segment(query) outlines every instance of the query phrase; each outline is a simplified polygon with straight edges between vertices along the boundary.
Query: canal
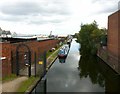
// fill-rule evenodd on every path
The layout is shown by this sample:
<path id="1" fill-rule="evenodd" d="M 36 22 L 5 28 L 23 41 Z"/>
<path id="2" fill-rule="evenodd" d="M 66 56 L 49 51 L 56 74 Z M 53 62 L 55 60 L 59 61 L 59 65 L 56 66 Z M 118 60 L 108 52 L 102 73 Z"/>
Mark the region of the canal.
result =
<path id="1" fill-rule="evenodd" d="M 47 87 L 45 89 L 46 92 L 104 92 L 102 93 L 109 92 L 120 92 L 120 76 L 116 73 L 107 65 L 100 59 L 96 56 L 92 56 L 86 53 L 88 55 L 82 55 L 81 57 L 80 53 L 79 48 L 80 50 L 80 45 L 77 43 L 76 43 L 75 39 L 73 39 L 69 53 L 65 61 L 65 62 L 60 63 L 59 59 L 57 59 L 47 73 L 46 77 L 46 81 L 45 86 L 43 82 L 42 83 L 40 82 L 34 90 L 36 92 L 41 92 L 43 89 L 43 87 Z"/>

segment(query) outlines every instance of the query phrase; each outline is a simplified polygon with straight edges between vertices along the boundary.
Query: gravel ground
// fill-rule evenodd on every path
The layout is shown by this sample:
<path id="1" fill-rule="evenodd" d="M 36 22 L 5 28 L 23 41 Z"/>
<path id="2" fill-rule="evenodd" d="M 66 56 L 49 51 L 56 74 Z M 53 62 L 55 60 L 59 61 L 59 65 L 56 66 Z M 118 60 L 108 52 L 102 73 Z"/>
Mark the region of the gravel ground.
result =
<path id="1" fill-rule="evenodd" d="M 0 92 L 16 92 L 16 91 L 20 85 L 20 83 L 28 79 L 27 77 L 20 77 L 16 79 L 2 84 L 2 90 L 0 90 Z"/>

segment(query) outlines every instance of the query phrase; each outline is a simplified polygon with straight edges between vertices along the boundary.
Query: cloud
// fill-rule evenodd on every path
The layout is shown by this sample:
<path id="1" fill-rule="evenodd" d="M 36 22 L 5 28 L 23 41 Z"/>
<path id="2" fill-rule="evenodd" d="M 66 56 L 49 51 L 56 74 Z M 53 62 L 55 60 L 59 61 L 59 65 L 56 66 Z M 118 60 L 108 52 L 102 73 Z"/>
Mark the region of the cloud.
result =
<path id="1" fill-rule="evenodd" d="M 45 16 L 37 16 L 33 18 L 35 19 L 31 19 L 34 17 L 30 18 L 29 23 L 30 24 L 39 24 L 37 25 L 42 24 L 50 24 L 48 23 L 56 24 L 61 23 L 68 20 L 70 18 L 68 16 L 64 16 L 60 15 L 62 16 L 58 15 L 60 16 L 56 15 L 54 16 L 49 16 L 51 17 L 47 16 L 49 17 Z"/>
<path id="2" fill-rule="evenodd" d="M 106 13 L 110 13 L 114 12 L 118 10 L 118 4 L 119 0 L 108 0 L 110 1 L 104 0 L 92 0 L 92 3 L 97 5 L 98 7 L 98 9 L 96 13 L 100 14 L 101 12 L 101 14 L 104 13 L 105 14 Z"/>
<path id="3" fill-rule="evenodd" d="M 31 3 L 27 3 L 26 2 L 22 3 L 19 3 L 15 4 L 5 5 L 1 7 L 1 11 L 3 14 L 10 15 L 17 15 L 15 16 L 20 15 L 26 15 L 33 14 L 39 12 L 39 10 L 38 5 L 34 3 L 35 4 Z"/>
<path id="4" fill-rule="evenodd" d="M 18 22 L 16 21 L 20 22 L 20 21 L 24 22 L 28 22 L 30 24 L 38 24 L 55 23 L 59 23 L 63 21 L 64 20 L 60 18 L 57 16 L 62 16 L 65 20 L 66 16 L 67 16 L 71 15 L 70 10 L 66 8 L 67 4 L 66 3 L 62 1 L 60 2 L 53 0 L 51 2 L 47 0 L 48 1 L 34 2 L 36 1 L 32 2 L 22 2 L 24 1 L 20 2 L 15 2 L 8 4 L 9 3 L 4 3 L 4 4 L 0 6 L 0 13 L 2 14 L 0 18 L 0 20 L 9 21 Z M 50 18 L 48 19 L 43 19 L 43 17 L 48 17 Z M 49 17 L 53 17 L 54 15 L 54 19 L 52 19 Z"/>
<path id="5" fill-rule="evenodd" d="M 119 0 L 108 0 L 110 1 L 104 0 L 91 0 L 93 4 L 94 3 L 105 4 L 107 4 L 112 2 L 116 2 L 114 4 L 119 2 Z"/>
<path id="6" fill-rule="evenodd" d="M 114 12 L 118 10 L 117 6 L 110 6 L 106 8 L 99 11 L 97 12 L 102 13 L 109 13 Z"/>
<path id="7" fill-rule="evenodd" d="M 15 32 L 18 32 L 29 33 L 34 31 L 40 33 L 37 31 L 43 31 L 41 32 L 46 33 L 50 30 L 54 31 L 56 34 L 59 33 L 63 34 L 66 33 L 66 34 L 71 32 L 71 33 L 79 31 L 80 27 L 79 27 L 81 23 L 90 23 L 95 20 L 97 21 L 100 27 L 103 26 L 101 27 L 107 26 L 107 18 L 111 13 L 112 12 L 114 13 L 118 8 L 118 1 L 120 0 L 87 0 L 89 1 L 81 0 L 11 0 L 11 2 L 8 0 L 0 0 L 0 27 L 6 29 L 11 30 Z"/>
<path id="8" fill-rule="evenodd" d="M 0 14 L 0 20 L 5 21 L 9 21 L 16 22 L 23 21 L 27 18 L 24 16 L 16 16 L 6 15 Z"/>
<path id="9" fill-rule="evenodd" d="M 34 20 L 30 21 L 30 24 L 43 24 L 54 23 L 52 24 L 56 23 L 54 24 L 58 23 L 62 23 L 63 21 L 64 20 L 55 19 L 53 20 L 42 20 L 36 21 Z"/>
<path id="10" fill-rule="evenodd" d="M 119 0 L 118 6 L 118 10 L 120 10 L 120 2 Z"/>
<path id="11" fill-rule="evenodd" d="M 36 2 L 16 2 L 18 3 L 6 4 L 1 6 L 1 9 L 0 9 L 3 14 L 10 15 L 16 15 L 14 16 L 20 15 L 18 16 L 23 15 L 31 15 L 35 14 L 48 15 L 55 15 L 53 14 L 60 15 L 66 15 L 70 13 L 68 10 L 67 11 L 64 5 L 65 4 L 54 3 L 54 2 L 49 4 L 46 2 L 38 2 L 40 3 Z"/>
<path id="12" fill-rule="evenodd" d="M 106 0 L 92 0 L 92 3 L 102 3 L 106 2 Z"/>

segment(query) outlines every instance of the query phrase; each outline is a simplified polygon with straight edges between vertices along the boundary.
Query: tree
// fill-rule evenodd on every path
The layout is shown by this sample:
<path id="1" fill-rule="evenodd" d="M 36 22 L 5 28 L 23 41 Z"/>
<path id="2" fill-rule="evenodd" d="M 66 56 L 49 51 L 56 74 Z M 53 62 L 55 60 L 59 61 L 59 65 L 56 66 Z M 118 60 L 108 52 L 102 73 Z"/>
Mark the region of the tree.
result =
<path id="1" fill-rule="evenodd" d="M 82 23 L 81 27 L 81 31 L 80 29 L 79 34 L 77 38 L 79 43 L 81 44 L 81 52 L 79 53 L 83 54 L 81 53 L 88 51 L 86 52 L 94 55 L 98 52 L 97 51 L 98 47 L 101 40 L 101 36 L 104 35 L 103 30 L 99 29 L 96 21 L 92 22 L 94 23 L 89 24 L 85 24 L 83 25 Z"/>

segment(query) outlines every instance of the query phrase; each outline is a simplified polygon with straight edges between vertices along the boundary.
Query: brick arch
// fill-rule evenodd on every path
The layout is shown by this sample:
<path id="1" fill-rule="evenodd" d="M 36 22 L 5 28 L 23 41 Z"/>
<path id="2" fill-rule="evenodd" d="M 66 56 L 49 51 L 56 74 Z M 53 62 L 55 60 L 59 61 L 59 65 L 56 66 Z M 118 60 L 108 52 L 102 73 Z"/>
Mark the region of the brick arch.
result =
<path id="1" fill-rule="evenodd" d="M 27 48 L 28 52 L 30 52 L 30 48 L 25 44 L 19 44 L 16 49 L 16 52 L 19 51 L 20 47 L 22 47 L 22 46 Z"/>
<path id="2" fill-rule="evenodd" d="M 16 49 L 16 74 L 18 77 L 20 68 L 20 61 L 19 63 L 20 60 L 19 58 L 20 48 L 26 47 L 25 48 L 28 50 L 23 52 L 28 53 L 28 61 L 29 65 L 28 70 L 28 75 L 30 78 L 31 74 L 31 52 L 29 47 L 25 44 L 19 44 Z"/>

